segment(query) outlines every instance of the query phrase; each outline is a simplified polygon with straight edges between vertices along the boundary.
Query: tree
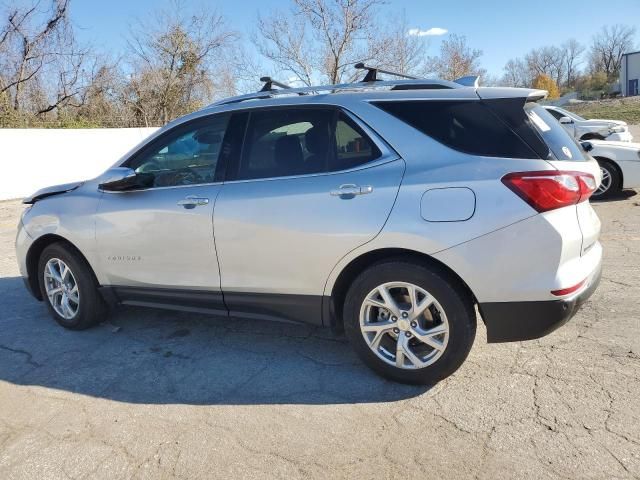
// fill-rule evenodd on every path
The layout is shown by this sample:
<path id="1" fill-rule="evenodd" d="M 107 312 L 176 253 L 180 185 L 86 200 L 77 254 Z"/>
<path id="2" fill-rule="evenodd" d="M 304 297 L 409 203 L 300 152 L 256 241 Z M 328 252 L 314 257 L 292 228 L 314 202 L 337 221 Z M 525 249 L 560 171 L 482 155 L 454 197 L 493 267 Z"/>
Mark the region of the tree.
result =
<path id="1" fill-rule="evenodd" d="M 635 27 L 621 25 L 615 25 L 611 27 L 605 26 L 598 34 L 594 36 L 590 51 L 590 69 L 592 73 L 599 71 L 604 71 L 610 80 L 614 80 L 618 77 L 621 67 L 623 54 L 632 50 L 634 45 L 634 39 L 636 32 Z"/>
<path id="2" fill-rule="evenodd" d="M 516 58 L 508 61 L 504 68 L 504 74 L 502 78 L 501 84 L 510 87 L 517 87 L 521 88 L 528 87 L 532 84 L 532 78 L 527 65 L 522 59 Z"/>
<path id="3" fill-rule="evenodd" d="M 558 86 L 552 78 L 544 74 L 540 74 L 536 76 L 533 82 L 533 88 L 544 90 L 548 91 L 548 99 L 555 99 L 559 98 L 560 94 Z"/>
<path id="4" fill-rule="evenodd" d="M 145 125 L 163 124 L 179 116 L 199 108 L 213 96 L 215 62 L 237 38 L 237 34 L 228 29 L 222 16 L 213 11 L 200 9 L 197 15 L 189 15 L 180 1 L 174 1 L 169 8 L 160 11 L 148 21 L 139 21 L 130 33 L 128 63 L 132 73 L 124 88 L 122 99 Z"/>
<path id="5" fill-rule="evenodd" d="M 385 29 L 379 26 L 380 32 L 377 40 L 379 44 L 372 50 L 379 52 L 380 58 L 375 59 L 370 62 L 373 66 L 408 75 L 420 76 L 425 75 L 427 67 L 425 52 L 428 45 L 427 37 L 408 34 L 410 30 L 405 12 L 399 17 L 391 17 Z"/>
<path id="6" fill-rule="evenodd" d="M 564 64 L 565 78 L 564 85 L 571 89 L 574 86 L 578 71 L 579 66 L 582 62 L 581 58 L 586 48 L 575 39 L 568 39 L 562 46 Z"/>
<path id="7" fill-rule="evenodd" d="M 341 83 L 355 78 L 354 64 L 384 57 L 384 52 L 389 43 L 379 41 L 380 30 L 375 27 L 374 19 L 377 7 L 382 4 L 382 0 L 293 0 L 293 7 L 289 13 L 276 12 L 266 17 L 258 16 L 258 33 L 254 38 L 254 42 L 259 52 L 278 67 L 293 75 L 296 79 L 306 85 L 311 85 L 318 80 L 324 80 L 332 84 Z"/>
<path id="8" fill-rule="evenodd" d="M 603 93 L 608 92 L 609 79 L 604 71 L 598 71 L 592 74 L 588 74 L 577 78 L 575 83 L 576 89 L 582 95 L 580 96 L 590 98 L 592 97 L 599 98 Z"/>
<path id="9" fill-rule="evenodd" d="M 538 75 L 545 75 L 553 79 L 558 86 L 570 88 L 574 85 L 582 55 L 585 49 L 581 44 L 574 39 L 570 39 L 560 46 L 545 46 L 530 50 L 523 59 L 517 58 L 508 61 L 504 68 L 502 83 L 508 86 L 530 86 Z"/>
<path id="10" fill-rule="evenodd" d="M 439 56 L 429 58 L 430 70 L 440 78 L 447 80 L 455 80 L 462 77 L 470 75 L 483 75 L 487 72 L 481 68 L 479 60 L 483 53 L 480 49 L 471 49 L 467 44 L 466 37 L 453 34 L 446 39 L 442 41 Z"/>
<path id="11" fill-rule="evenodd" d="M 547 46 L 532 50 L 524 57 L 531 74 L 534 78 L 539 75 L 545 75 L 552 78 L 557 85 L 561 84 L 564 77 L 564 72 L 565 60 L 563 50 L 555 46 Z"/>
<path id="12" fill-rule="evenodd" d="M 0 93 L 15 112 L 26 111 L 41 115 L 65 105 L 75 105 L 86 84 L 86 77 L 84 73 L 90 58 L 90 50 L 78 45 L 74 37 L 73 30 L 69 22 L 69 0 L 51 0 L 48 10 L 41 10 L 39 1 L 25 7 L 17 7 L 7 11 L 5 23 L 0 29 Z"/>

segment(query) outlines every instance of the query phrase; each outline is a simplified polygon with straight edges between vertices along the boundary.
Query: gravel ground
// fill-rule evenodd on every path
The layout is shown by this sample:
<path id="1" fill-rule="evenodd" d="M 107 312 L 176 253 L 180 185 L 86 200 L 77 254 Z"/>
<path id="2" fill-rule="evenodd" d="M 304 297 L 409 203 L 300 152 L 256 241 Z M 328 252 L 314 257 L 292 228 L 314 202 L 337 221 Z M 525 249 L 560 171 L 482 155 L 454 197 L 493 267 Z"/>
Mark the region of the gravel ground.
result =
<path id="1" fill-rule="evenodd" d="M 633 142 L 640 143 L 640 125 L 631 125 L 630 124 L 629 129 L 634 138 L 633 137 Z"/>
<path id="2" fill-rule="evenodd" d="M 20 206 L 17 202 L 0 203 L 0 388 L 0 479 L 84 478 L 400 478 L 505 479 L 580 478 L 607 479 L 640 478 L 640 197 L 631 194 L 596 206 L 604 227 L 605 275 L 599 290 L 568 325 L 540 341 L 486 346 L 485 329 L 481 325 L 470 358 L 455 375 L 430 389 L 404 386 L 382 381 L 360 364 L 344 340 L 320 329 L 136 309 L 119 310 L 108 323 L 84 332 L 67 332 L 50 320 L 43 305 L 28 296 L 17 273 L 13 243 Z"/>

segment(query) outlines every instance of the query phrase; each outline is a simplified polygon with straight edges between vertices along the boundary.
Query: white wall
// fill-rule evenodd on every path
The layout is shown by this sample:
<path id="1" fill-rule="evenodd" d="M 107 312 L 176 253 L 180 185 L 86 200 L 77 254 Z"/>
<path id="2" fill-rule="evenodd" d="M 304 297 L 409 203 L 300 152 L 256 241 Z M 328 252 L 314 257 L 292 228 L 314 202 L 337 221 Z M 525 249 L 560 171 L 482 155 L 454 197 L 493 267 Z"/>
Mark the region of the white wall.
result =
<path id="1" fill-rule="evenodd" d="M 69 182 L 94 178 L 113 164 L 124 154 L 156 130 L 158 128 L 127 128 L 125 129 L 0 129 L 0 200 L 24 197 L 43 187 Z"/>

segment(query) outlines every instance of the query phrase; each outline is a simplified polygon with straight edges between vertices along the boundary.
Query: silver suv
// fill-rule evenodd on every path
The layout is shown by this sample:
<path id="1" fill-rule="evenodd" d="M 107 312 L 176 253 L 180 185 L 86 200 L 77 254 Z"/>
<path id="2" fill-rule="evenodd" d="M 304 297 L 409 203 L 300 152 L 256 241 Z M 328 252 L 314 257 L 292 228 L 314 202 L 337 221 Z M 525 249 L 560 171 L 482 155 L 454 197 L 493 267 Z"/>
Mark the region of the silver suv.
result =
<path id="1" fill-rule="evenodd" d="M 546 335 L 567 321 L 598 286 L 601 266 L 600 223 L 588 200 L 600 181 L 600 168 L 537 101 L 545 97 L 546 91 L 479 87 L 472 81 L 406 80 L 378 81 L 372 68 L 363 83 L 295 89 L 279 88 L 270 79 L 260 93 L 227 99 L 168 124 L 118 161 L 115 166 L 94 180 L 44 189 L 24 201 L 30 206 L 21 218 L 16 244 L 21 273 L 31 294 L 45 302 L 55 320 L 68 329 L 83 329 L 102 321 L 112 305 L 135 305 L 263 320 L 286 320 L 343 329 L 364 363 L 387 378 L 408 383 L 434 383 L 453 373 L 466 359 L 475 338 L 477 306 L 490 342 L 527 340 Z"/>

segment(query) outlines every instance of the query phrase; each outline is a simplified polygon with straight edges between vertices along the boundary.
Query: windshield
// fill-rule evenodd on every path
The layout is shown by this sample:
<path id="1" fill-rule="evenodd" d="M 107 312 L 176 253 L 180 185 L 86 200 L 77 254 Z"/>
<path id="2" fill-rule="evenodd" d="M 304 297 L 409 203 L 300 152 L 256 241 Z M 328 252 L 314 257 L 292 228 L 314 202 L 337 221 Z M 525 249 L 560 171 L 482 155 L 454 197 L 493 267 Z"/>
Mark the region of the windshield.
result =
<path id="1" fill-rule="evenodd" d="M 578 121 L 585 121 L 585 119 L 574 113 L 561 108 L 556 107 L 557 111 L 561 112 L 564 115 Z"/>
<path id="2" fill-rule="evenodd" d="M 530 122 L 538 133 L 544 140 L 550 150 L 557 160 L 569 161 L 586 160 L 585 153 L 579 144 L 574 140 L 551 114 L 551 113 L 536 103 L 527 103 L 524 108 Z"/>

